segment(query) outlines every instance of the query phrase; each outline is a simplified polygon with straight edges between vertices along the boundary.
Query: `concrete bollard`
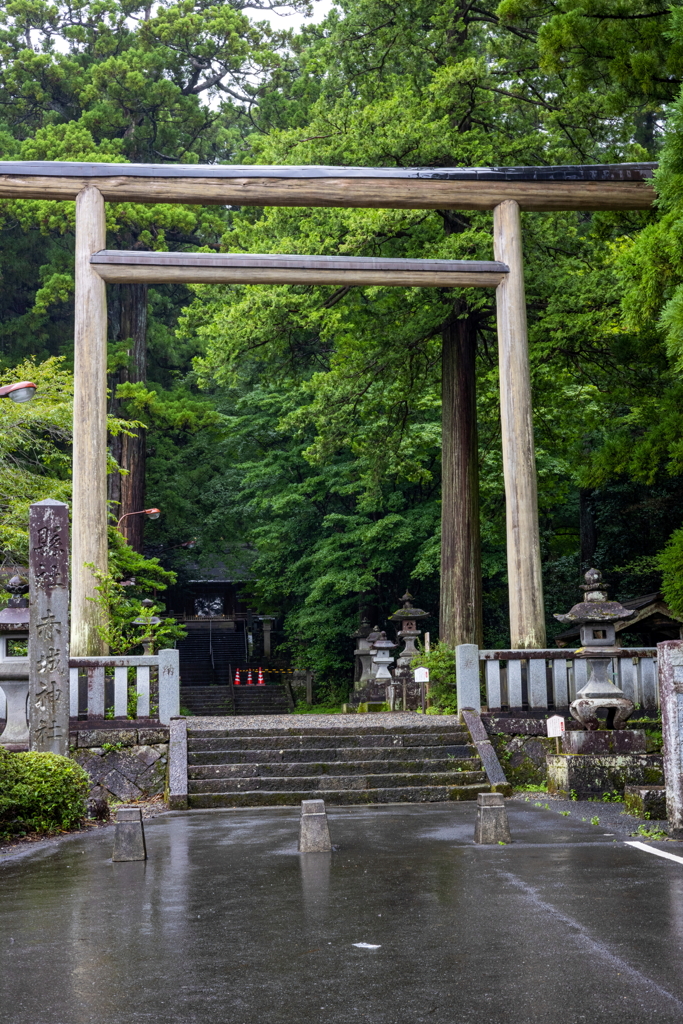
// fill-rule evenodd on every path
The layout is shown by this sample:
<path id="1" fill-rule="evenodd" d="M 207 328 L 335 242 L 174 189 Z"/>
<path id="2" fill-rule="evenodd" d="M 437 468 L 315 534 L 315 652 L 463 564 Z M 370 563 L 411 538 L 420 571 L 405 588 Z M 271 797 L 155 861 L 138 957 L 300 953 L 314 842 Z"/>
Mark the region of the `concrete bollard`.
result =
<path id="1" fill-rule="evenodd" d="M 116 816 L 114 843 L 114 848 L 112 856 L 112 861 L 134 861 L 147 860 L 147 854 L 141 808 L 130 806 L 125 806 L 117 809 Z"/>
<path id="2" fill-rule="evenodd" d="M 330 837 L 325 805 L 323 800 L 302 800 L 301 805 L 301 813 L 299 843 L 298 848 L 300 853 L 323 852 L 330 852 L 332 848 Z"/>
<path id="3" fill-rule="evenodd" d="M 486 844 L 511 843 L 511 838 L 507 814 L 503 796 L 498 793 L 479 793 L 477 797 L 477 814 L 474 837 L 474 842 L 478 844 Z"/>

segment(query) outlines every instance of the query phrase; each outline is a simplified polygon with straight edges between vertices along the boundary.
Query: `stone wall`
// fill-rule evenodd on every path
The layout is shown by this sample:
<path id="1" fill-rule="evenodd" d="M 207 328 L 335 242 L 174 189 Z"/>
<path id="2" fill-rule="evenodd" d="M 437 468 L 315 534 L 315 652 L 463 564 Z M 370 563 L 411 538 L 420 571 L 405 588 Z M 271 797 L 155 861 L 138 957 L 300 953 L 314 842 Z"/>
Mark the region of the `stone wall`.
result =
<path id="1" fill-rule="evenodd" d="M 508 781 L 516 788 L 548 784 L 550 791 L 560 794 L 572 792 L 592 796 L 622 792 L 627 783 L 656 785 L 661 782 L 661 757 L 656 753 L 657 745 L 649 734 L 647 738 L 647 753 L 627 758 L 612 758 L 615 766 L 607 765 L 602 774 L 597 770 L 599 758 L 573 758 L 577 764 L 586 761 L 587 782 L 579 784 L 579 779 L 572 779 L 571 784 L 559 784 L 551 771 L 559 766 L 566 767 L 567 755 L 556 756 L 556 739 L 547 737 L 546 715 L 520 716 L 484 713 L 482 719 Z M 582 732 L 581 727 L 566 716 L 565 721 L 568 732 Z M 657 722 L 646 723 L 656 732 Z"/>
<path id="2" fill-rule="evenodd" d="M 99 787 L 111 797 L 120 801 L 143 799 L 164 793 L 167 772 L 169 729 L 162 726 L 130 729 L 83 728 L 70 733 L 70 756 L 86 770 L 92 781 L 93 787 Z"/>

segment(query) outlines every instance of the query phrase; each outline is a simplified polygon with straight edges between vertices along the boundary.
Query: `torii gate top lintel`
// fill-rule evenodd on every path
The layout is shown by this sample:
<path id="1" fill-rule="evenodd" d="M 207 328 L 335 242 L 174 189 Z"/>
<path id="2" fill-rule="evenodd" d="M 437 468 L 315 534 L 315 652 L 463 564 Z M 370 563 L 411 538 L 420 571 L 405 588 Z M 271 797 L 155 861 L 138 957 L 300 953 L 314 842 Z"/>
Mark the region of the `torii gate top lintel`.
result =
<path id="1" fill-rule="evenodd" d="M 414 168 L 272 165 L 111 164 L 46 161 L 0 161 L 0 198 L 74 199 L 86 185 L 95 185 L 107 201 L 121 201 L 212 204 L 436 209 L 492 209 L 505 199 L 514 199 L 523 210 L 582 210 L 650 208 L 655 194 L 650 180 L 657 164 L 647 163 L 471 168 Z"/>

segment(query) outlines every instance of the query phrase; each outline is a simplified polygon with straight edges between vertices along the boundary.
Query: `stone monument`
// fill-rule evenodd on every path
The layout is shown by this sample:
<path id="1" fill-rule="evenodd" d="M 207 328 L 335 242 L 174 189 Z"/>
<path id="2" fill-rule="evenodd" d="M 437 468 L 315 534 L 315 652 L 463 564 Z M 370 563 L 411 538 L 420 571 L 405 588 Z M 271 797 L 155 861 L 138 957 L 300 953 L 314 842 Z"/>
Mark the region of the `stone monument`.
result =
<path id="1" fill-rule="evenodd" d="M 31 750 L 66 755 L 68 751 L 69 729 L 69 651 L 68 646 L 69 624 L 69 589 L 68 566 L 69 541 L 68 506 L 51 498 L 29 506 L 29 583 L 31 596 L 29 638 L 29 722 Z"/>

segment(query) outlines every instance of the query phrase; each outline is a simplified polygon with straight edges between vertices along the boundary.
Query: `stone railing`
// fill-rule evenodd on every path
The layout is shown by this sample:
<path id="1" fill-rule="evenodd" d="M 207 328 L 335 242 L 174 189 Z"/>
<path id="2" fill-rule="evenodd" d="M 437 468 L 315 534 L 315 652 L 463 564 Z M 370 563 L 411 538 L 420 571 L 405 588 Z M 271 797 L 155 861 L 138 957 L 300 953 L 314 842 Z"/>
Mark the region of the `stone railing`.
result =
<path id="1" fill-rule="evenodd" d="M 103 719 L 105 714 L 105 682 L 107 677 L 113 680 L 113 709 L 115 718 L 126 717 L 128 713 L 129 689 L 129 669 L 135 669 L 136 718 L 155 717 L 163 724 L 168 725 L 172 717 L 180 715 L 180 699 L 179 651 L 173 649 L 164 649 L 156 655 L 126 656 L 74 657 L 69 659 L 70 673 L 70 717 L 78 717 L 79 713 L 86 710 L 88 718 Z M 79 675 L 85 673 L 85 706 L 82 707 L 83 689 L 79 687 Z M 153 688 L 158 706 L 158 715 L 151 716 Z M 82 696 L 79 701 L 79 688 Z"/>
<path id="2" fill-rule="evenodd" d="M 482 705 L 482 671 L 487 710 L 518 709 L 542 710 L 549 707 L 567 708 L 587 681 L 587 661 L 572 650 L 554 649 L 480 650 L 477 645 L 456 646 L 456 665 L 458 696 L 458 707 L 479 710 Z M 611 672 L 614 683 L 637 705 L 646 710 L 656 710 L 659 706 L 659 695 L 657 669 L 657 647 L 651 648 L 624 648 L 612 660 Z"/>

